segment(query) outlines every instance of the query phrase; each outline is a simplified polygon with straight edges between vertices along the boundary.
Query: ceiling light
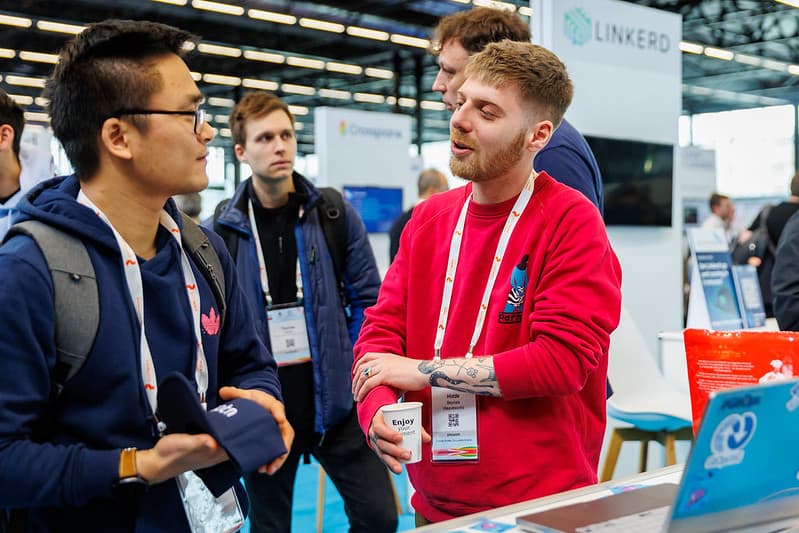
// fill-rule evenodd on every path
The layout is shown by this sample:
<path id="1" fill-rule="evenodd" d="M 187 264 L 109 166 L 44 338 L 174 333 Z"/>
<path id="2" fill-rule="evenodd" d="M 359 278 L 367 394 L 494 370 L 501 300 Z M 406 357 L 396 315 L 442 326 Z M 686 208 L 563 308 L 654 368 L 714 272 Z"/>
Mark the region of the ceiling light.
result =
<path id="1" fill-rule="evenodd" d="M 238 58 L 242 55 L 242 51 L 238 48 L 205 43 L 200 43 L 197 47 L 198 51 L 202 53 Z"/>
<path id="2" fill-rule="evenodd" d="M 381 95 L 377 94 L 369 93 L 361 93 L 357 92 L 353 94 L 353 98 L 356 102 L 369 103 L 381 104 L 385 103 L 385 97 Z"/>
<path id="3" fill-rule="evenodd" d="M 680 41 L 679 48 L 682 52 L 697 54 L 702 54 L 704 51 L 704 46 L 699 44 L 686 41 Z"/>
<path id="4" fill-rule="evenodd" d="M 360 75 L 363 71 L 362 67 L 355 65 L 343 63 L 333 62 L 327 62 L 326 65 L 327 70 L 334 72 L 345 73 L 347 74 Z"/>
<path id="5" fill-rule="evenodd" d="M 297 19 L 291 15 L 256 9 L 249 9 L 247 13 L 250 18 L 271 22 L 276 23 L 291 25 L 295 24 Z"/>
<path id="6" fill-rule="evenodd" d="M 306 18 L 301 18 L 299 21 L 299 25 L 306 28 L 335 33 L 343 33 L 345 30 L 345 26 L 341 24 L 316 19 Z"/>
<path id="7" fill-rule="evenodd" d="M 762 67 L 769 69 L 783 72 L 787 70 L 788 64 L 780 61 L 769 59 L 762 59 Z"/>
<path id="8" fill-rule="evenodd" d="M 32 24 L 32 20 L 28 18 L 0 14 L 0 25 L 14 26 L 18 27 L 29 28 Z"/>
<path id="9" fill-rule="evenodd" d="M 788 72 L 793 75 L 798 76 L 799 76 L 799 65 L 798 65 L 793 64 L 788 66 Z"/>
<path id="10" fill-rule="evenodd" d="M 182 51 L 187 52 L 187 53 L 192 51 L 196 48 L 196 44 L 192 41 L 190 40 L 186 40 L 181 46 Z"/>
<path id="11" fill-rule="evenodd" d="M 734 53 L 728 50 L 711 47 L 705 47 L 704 52 L 706 56 L 728 61 L 734 59 Z"/>
<path id="12" fill-rule="evenodd" d="M 385 103 L 392 106 L 395 105 L 397 100 L 395 96 L 391 95 L 393 96 L 388 96 L 385 101 Z"/>
<path id="13" fill-rule="evenodd" d="M 416 100 L 411 98 L 404 97 L 400 97 L 398 102 L 401 107 L 405 107 L 412 108 L 416 107 Z"/>
<path id="14" fill-rule="evenodd" d="M 54 64 L 58 62 L 59 56 L 55 54 L 27 51 L 19 51 L 19 58 L 25 61 L 41 62 Z"/>
<path id="15" fill-rule="evenodd" d="M 799 8 L 799 1 L 797 0 L 775 0 L 778 2 L 792 7 Z"/>
<path id="16" fill-rule="evenodd" d="M 57 32 L 55 33 L 77 34 L 81 33 L 85 28 L 84 26 L 75 25 L 43 20 L 39 20 L 36 24 L 37 28 L 44 31 Z"/>
<path id="17" fill-rule="evenodd" d="M 182 6 L 186 5 L 187 1 L 188 0 L 151 0 L 153 1 L 168 4 Z"/>
<path id="18" fill-rule="evenodd" d="M 518 11 L 519 15 L 530 17 L 532 17 L 533 12 L 531 8 L 527 6 L 519 6 Z"/>
<path id="19" fill-rule="evenodd" d="M 433 101 L 423 100 L 419 106 L 423 109 L 440 111 L 446 109 L 446 105 L 440 101 Z"/>
<path id="20" fill-rule="evenodd" d="M 327 98 L 336 99 L 349 100 L 351 97 L 351 93 L 348 91 L 323 88 L 318 90 L 319 96 Z"/>
<path id="21" fill-rule="evenodd" d="M 367 67 L 363 72 L 368 76 L 377 78 L 388 79 L 392 79 L 394 75 L 392 71 L 385 69 L 371 67 Z"/>
<path id="22" fill-rule="evenodd" d="M 346 34 L 356 37 L 365 38 L 382 41 L 385 41 L 389 39 L 389 33 L 384 31 L 377 30 L 355 26 L 349 26 L 346 30 Z"/>
<path id="23" fill-rule="evenodd" d="M 51 119 L 49 117 L 46 113 L 38 112 L 24 112 L 24 117 L 26 121 L 43 122 L 47 122 Z"/>
<path id="24" fill-rule="evenodd" d="M 227 115 L 214 115 L 214 119 L 216 122 L 225 123 L 225 124 L 229 122 L 229 116 Z"/>
<path id="25" fill-rule="evenodd" d="M 205 0 L 192 0 L 192 8 L 204 10 L 224 14 L 239 16 L 243 15 L 245 10 L 240 6 Z"/>
<path id="26" fill-rule="evenodd" d="M 321 70 L 325 68 L 325 64 L 324 61 L 314 59 L 292 56 L 286 58 L 287 65 L 293 66 Z"/>
<path id="27" fill-rule="evenodd" d="M 234 107 L 236 102 L 232 99 L 219 97 L 209 97 L 207 100 L 208 105 L 216 107 Z"/>
<path id="28" fill-rule="evenodd" d="M 10 59 L 14 58 L 16 54 L 15 50 L 11 49 L 4 48 L 0 48 L 0 58 L 9 59 Z"/>
<path id="29" fill-rule="evenodd" d="M 241 85 L 241 79 L 238 77 L 225 75 L 215 74 L 211 74 L 207 73 L 203 75 L 203 81 L 207 83 L 227 85 L 233 86 L 237 86 Z"/>
<path id="30" fill-rule="evenodd" d="M 294 127 L 295 131 L 302 131 L 304 128 L 304 124 L 300 122 L 295 122 L 295 123 Z"/>
<path id="31" fill-rule="evenodd" d="M 457 3 L 467 4 L 471 2 L 471 0 L 450 0 Z"/>
<path id="32" fill-rule="evenodd" d="M 195 82 L 200 81 L 201 81 L 202 78 L 202 74 L 197 72 L 191 71 L 190 73 L 192 78 Z"/>
<path id="33" fill-rule="evenodd" d="M 281 64 L 285 62 L 285 58 L 283 55 L 275 53 L 258 51 L 254 50 L 245 50 L 243 53 L 244 58 L 250 60 L 275 63 Z"/>
<path id="34" fill-rule="evenodd" d="M 516 6 L 508 2 L 499 1 L 495 0 L 473 0 L 473 5 L 481 7 L 488 7 L 490 8 L 516 12 Z"/>
<path id="35" fill-rule="evenodd" d="M 7 93 L 10 98 L 20 105 L 31 105 L 34 101 L 33 97 L 27 95 L 23 95 L 13 94 Z"/>
<path id="36" fill-rule="evenodd" d="M 397 44 L 427 49 L 430 45 L 430 41 L 427 39 L 419 38 L 401 34 L 391 34 L 390 41 Z"/>
<path id="37" fill-rule="evenodd" d="M 736 53 L 735 56 L 735 61 L 744 64 L 757 67 L 761 66 L 763 62 L 762 58 L 757 57 L 744 54 Z"/>
<path id="38" fill-rule="evenodd" d="M 273 81 L 267 80 L 263 80 L 248 78 L 242 79 L 242 84 L 245 88 L 260 89 L 260 90 L 275 91 L 279 88 L 279 84 Z"/>
<path id="39" fill-rule="evenodd" d="M 284 83 L 281 87 L 284 92 L 294 94 L 300 94 L 310 96 L 314 95 L 316 92 L 315 88 L 313 87 L 303 85 L 289 84 Z"/>
<path id="40" fill-rule="evenodd" d="M 308 114 L 310 109 L 304 106 L 293 105 L 289 105 L 289 110 L 293 115 L 298 116 L 303 116 Z"/>
<path id="41" fill-rule="evenodd" d="M 35 104 L 41 107 L 46 107 L 49 105 L 50 101 L 48 98 L 42 97 L 36 97 L 34 100 Z"/>
<path id="42" fill-rule="evenodd" d="M 219 131 L 219 135 L 226 137 L 232 137 L 232 133 L 230 129 L 228 128 L 221 128 Z"/>
<path id="43" fill-rule="evenodd" d="M 45 78 L 36 78 L 23 76 L 11 75 L 6 75 L 5 80 L 7 84 L 25 86 L 31 87 L 44 88 L 45 84 Z"/>

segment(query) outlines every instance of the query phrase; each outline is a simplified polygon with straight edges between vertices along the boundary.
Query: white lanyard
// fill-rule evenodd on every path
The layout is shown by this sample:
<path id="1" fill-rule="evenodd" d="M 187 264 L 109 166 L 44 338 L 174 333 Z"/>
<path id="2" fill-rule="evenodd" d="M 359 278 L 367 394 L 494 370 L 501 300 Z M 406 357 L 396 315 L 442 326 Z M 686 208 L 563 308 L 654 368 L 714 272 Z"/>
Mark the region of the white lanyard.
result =
<path id="1" fill-rule="evenodd" d="M 536 173 L 533 171 L 525 184 L 505 222 L 492 262 L 490 271 L 481 302 L 466 358 L 472 357 L 474 348 L 480 337 L 484 324 L 489 302 L 507 246 L 514 230 L 533 193 Z M 434 347 L 435 359 L 440 359 L 444 336 L 446 330 L 453 289 L 468 208 L 472 195 L 470 194 L 465 201 L 452 236 L 448 261 Z"/>
<path id="2" fill-rule="evenodd" d="M 120 249 L 127 286 L 140 324 L 140 361 L 142 377 L 147 398 L 155 416 L 157 409 L 157 381 L 154 364 L 145 332 L 143 283 L 136 254 L 112 225 L 107 217 L 81 190 L 78 195 L 77 201 L 93 210 L 97 216 L 111 228 Z M 179 227 L 166 211 L 162 209 L 159 221 L 170 233 L 176 241 L 181 252 L 181 263 L 186 291 L 192 311 L 196 345 L 196 358 L 195 379 L 201 404 L 206 407 L 206 393 L 208 386 L 208 370 L 200 333 L 200 301 L 199 292 L 189 259 L 182 247 Z M 164 430 L 159 421 L 159 432 Z"/>
<path id="3" fill-rule="evenodd" d="M 272 299 L 269 289 L 267 273 L 264 256 L 258 231 L 251 199 L 248 202 L 248 215 L 256 248 L 259 267 L 259 279 L 266 303 L 268 308 L 272 308 Z M 299 259 L 299 250 L 297 251 L 296 270 L 297 303 L 303 302 L 303 290 L 302 277 Z M 302 210 L 299 215 L 302 216 Z"/>

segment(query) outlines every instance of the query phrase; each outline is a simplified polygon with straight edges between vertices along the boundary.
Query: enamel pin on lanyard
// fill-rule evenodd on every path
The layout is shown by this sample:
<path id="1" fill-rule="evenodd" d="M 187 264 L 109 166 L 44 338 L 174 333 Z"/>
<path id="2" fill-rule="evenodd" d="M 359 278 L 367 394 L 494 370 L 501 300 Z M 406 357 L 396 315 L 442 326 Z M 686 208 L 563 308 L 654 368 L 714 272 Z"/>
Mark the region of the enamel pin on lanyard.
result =
<path id="1" fill-rule="evenodd" d="M 476 396 L 471 393 L 458 391 L 447 388 L 434 386 L 431 391 L 432 405 L 432 458 L 433 462 L 476 461 L 479 457 L 479 445 L 477 435 L 477 423 Z M 536 175 L 533 171 L 524 186 L 508 216 L 499 239 L 476 319 L 466 358 L 470 358 L 483 330 L 489 302 L 508 244 L 515 228 L 533 193 Z M 441 360 L 441 350 L 445 334 L 467 213 L 472 196 L 470 194 L 465 201 L 452 236 L 434 347 L 436 363 Z"/>

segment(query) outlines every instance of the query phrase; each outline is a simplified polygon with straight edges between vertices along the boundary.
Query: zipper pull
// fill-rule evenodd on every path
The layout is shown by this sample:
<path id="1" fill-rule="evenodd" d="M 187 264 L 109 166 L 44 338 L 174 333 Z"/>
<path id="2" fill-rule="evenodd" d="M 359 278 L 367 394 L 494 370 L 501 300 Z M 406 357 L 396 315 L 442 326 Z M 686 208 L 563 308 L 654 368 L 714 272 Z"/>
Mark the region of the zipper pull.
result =
<path id="1" fill-rule="evenodd" d="M 283 237 L 281 236 L 278 237 L 279 252 L 282 256 L 283 252 Z"/>

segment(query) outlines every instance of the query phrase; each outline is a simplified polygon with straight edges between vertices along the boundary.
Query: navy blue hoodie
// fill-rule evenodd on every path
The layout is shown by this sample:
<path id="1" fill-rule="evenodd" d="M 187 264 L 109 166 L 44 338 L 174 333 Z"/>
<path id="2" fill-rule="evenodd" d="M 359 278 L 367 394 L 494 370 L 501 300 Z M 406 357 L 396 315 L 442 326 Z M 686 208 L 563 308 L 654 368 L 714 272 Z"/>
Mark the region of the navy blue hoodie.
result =
<path id="1" fill-rule="evenodd" d="M 158 441 L 152 414 L 145 395 L 140 370 L 140 330 L 125 281 L 119 250 L 111 229 L 89 209 L 75 201 L 80 186 L 74 175 L 43 182 L 19 204 L 21 219 L 37 219 L 77 236 L 85 243 L 96 272 L 100 302 L 100 329 L 86 363 L 51 406 L 49 376 L 55 362 L 53 285 L 39 248 L 28 237 L 15 237 L 0 248 L 0 416 L 0 508 L 29 507 L 32 530 L 63 531 L 189 531 L 174 479 L 154 486 L 139 499 L 116 498 L 111 488 L 118 476 L 119 451 L 124 447 L 151 448 Z M 208 407 L 218 404 L 217 391 L 223 385 L 262 390 L 281 399 L 274 360 L 256 332 L 250 312 L 243 298 L 229 254 L 218 236 L 206 231 L 221 261 L 226 281 L 227 312 L 225 325 L 218 324 L 218 305 L 201 272 L 194 268 L 201 295 L 202 339 L 209 368 Z M 144 290 L 146 334 L 159 378 L 178 370 L 194 382 L 194 332 L 175 240 L 162 227 L 158 233 L 156 255 L 147 261 L 140 260 Z M 180 223 L 173 201 L 169 200 L 165 209 Z"/>

